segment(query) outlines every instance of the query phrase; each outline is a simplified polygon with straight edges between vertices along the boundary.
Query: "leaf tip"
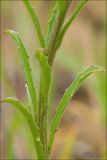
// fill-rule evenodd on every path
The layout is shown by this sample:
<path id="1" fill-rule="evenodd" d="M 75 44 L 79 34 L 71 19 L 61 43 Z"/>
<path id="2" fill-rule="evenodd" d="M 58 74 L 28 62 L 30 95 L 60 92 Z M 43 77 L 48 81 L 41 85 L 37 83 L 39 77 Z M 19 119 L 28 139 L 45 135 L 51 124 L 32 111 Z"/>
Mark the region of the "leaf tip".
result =
<path id="1" fill-rule="evenodd" d="M 96 71 L 100 71 L 105 72 L 106 70 L 104 67 L 96 65 L 90 65 L 95 68 Z"/>
<path id="2" fill-rule="evenodd" d="M 4 30 L 3 32 L 4 34 L 8 34 L 13 35 L 13 34 L 17 34 L 19 33 L 13 30 Z"/>
<path id="3" fill-rule="evenodd" d="M 4 30 L 3 32 L 4 34 L 8 34 L 9 32 L 9 30 Z"/>
<path id="4" fill-rule="evenodd" d="M 10 100 L 14 99 L 17 100 L 17 97 L 16 99 L 13 95 L 13 97 L 3 98 L 5 99 L 0 100 L 0 103 L 4 103 L 9 101 Z"/>
<path id="5" fill-rule="evenodd" d="M 11 30 L 4 30 L 4 32 L 2 33 L 6 34 L 10 34 L 11 32 L 11 35 L 13 31 Z"/>

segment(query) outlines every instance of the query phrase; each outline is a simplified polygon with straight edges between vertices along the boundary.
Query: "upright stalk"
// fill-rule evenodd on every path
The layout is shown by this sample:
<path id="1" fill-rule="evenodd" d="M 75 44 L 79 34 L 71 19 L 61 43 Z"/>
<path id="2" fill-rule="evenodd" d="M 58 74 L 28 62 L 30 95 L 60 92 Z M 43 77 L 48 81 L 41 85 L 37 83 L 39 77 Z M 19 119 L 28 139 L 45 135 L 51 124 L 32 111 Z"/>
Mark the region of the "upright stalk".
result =
<path id="1" fill-rule="evenodd" d="M 48 143 L 47 134 L 47 119 L 48 103 L 48 94 L 50 85 L 51 77 L 51 67 L 48 65 L 47 58 L 44 53 L 46 51 L 43 49 L 38 49 L 36 55 L 39 61 L 41 69 L 40 85 L 39 94 L 39 104 L 38 121 L 38 125 L 40 129 L 40 136 L 43 147 L 44 159 L 49 159 L 48 152 L 47 141 Z"/>
<path id="2" fill-rule="evenodd" d="M 0 102 L 3 103 L 8 103 L 15 106 L 17 108 L 18 108 L 25 117 L 28 124 L 30 128 L 33 138 L 36 152 L 37 156 L 37 159 L 42 160 L 49 160 L 55 136 L 56 131 L 60 123 L 67 105 L 77 90 L 81 85 L 84 80 L 90 75 L 95 72 L 100 71 L 105 71 L 102 67 L 95 65 L 92 66 L 80 73 L 78 75 L 69 87 L 65 91 L 65 92 L 62 97 L 58 106 L 55 114 L 52 121 L 50 130 L 49 139 L 48 139 L 47 135 L 48 129 L 47 125 L 48 120 L 47 116 L 48 112 L 48 105 L 49 91 L 51 80 L 51 67 L 53 63 L 56 51 L 60 46 L 61 44 L 66 31 L 88 0 L 80 0 L 80 2 L 74 11 L 70 18 L 64 26 L 63 25 L 64 20 L 70 5 L 73 0 L 56 0 L 56 3 L 57 2 L 55 7 L 52 11 L 52 19 L 49 21 L 48 26 L 46 38 L 44 39 L 38 17 L 37 16 L 34 9 L 32 7 L 29 0 L 23 0 L 24 3 L 30 15 L 36 30 L 39 41 L 42 48 L 38 49 L 37 48 L 36 57 L 39 61 L 41 72 L 40 78 L 39 99 L 39 106 L 38 108 L 38 103 L 35 85 L 31 70 L 31 66 L 29 60 L 28 52 L 23 42 L 18 33 L 12 30 L 9 30 L 5 32 L 8 33 L 13 37 L 17 44 L 22 65 L 22 68 L 24 72 L 26 83 L 29 102 L 29 106 L 31 106 L 31 109 L 26 108 L 27 106 L 23 104 L 17 99 L 13 97 L 7 98 L 6 98 Z"/>
<path id="3" fill-rule="evenodd" d="M 40 91 L 39 96 L 39 110 L 38 117 L 39 117 L 38 121 L 38 125 L 40 129 L 40 135 L 41 141 L 43 145 L 44 160 L 45 159 L 49 158 L 48 157 L 47 152 L 48 154 L 47 141 L 48 141 L 47 136 L 47 108 L 48 104 L 47 103 L 45 104 L 42 103 L 42 101 L 44 98 L 42 92 L 43 94 L 42 82 L 42 78 L 41 76 L 40 82 L 40 86 L 39 93 Z M 48 96 L 46 99 L 46 103 L 47 101 Z"/>
<path id="4" fill-rule="evenodd" d="M 59 15 L 57 15 L 55 23 L 53 28 L 53 32 L 52 32 L 48 47 L 48 62 L 50 66 L 52 66 L 56 51 L 55 47 L 59 36 L 60 31 L 62 27 L 66 14 L 69 8 L 70 4 L 72 1 L 73 0 L 69 0 L 65 2 L 66 4 L 65 3 L 65 7 L 62 13 L 59 9 L 58 14 Z"/>

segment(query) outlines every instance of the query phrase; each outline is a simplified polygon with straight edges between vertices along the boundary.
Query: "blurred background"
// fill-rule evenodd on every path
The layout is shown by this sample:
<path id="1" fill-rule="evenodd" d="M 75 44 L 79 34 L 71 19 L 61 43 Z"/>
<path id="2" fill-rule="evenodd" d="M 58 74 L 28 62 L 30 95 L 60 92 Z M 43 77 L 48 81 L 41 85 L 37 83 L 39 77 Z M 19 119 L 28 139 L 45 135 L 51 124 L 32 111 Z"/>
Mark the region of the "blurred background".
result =
<path id="1" fill-rule="evenodd" d="M 89 77 L 75 95 L 67 108 L 60 126 L 56 134 L 54 146 L 53 145 L 52 159 L 65 159 L 82 160 L 89 159 L 88 154 L 94 155 L 93 159 L 106 160 L 106 88 L 106 75 L 103 73 L 95 73 Z M 73 80 L 78 72 L 93 64 L 102 65 L 100 66 L 106 67 L 106 6 L 106 0 L 90 0 L 84 8 L 81 13 L 68 30 L 65 36 L 61 47 L 58 51 L 54 62 L 52 87 L 51 91 L 50 108 L 51 113 L 49 122 L 51 122 L 59 102 L 65 90 Z M 10 96 L 15 96 L 25 103 L 28 104 L 23 73 L 21 67 L 20 61 L 16 44 L 11 38 L 3 33 L 4 30 L 11 29 L 19 32 L 29 52 L 31 65 L 32 65 L 33 75 L 36 85 L 39 83 L 39 71 L 38 64 L 34 56 L 35 50 L 40 47 L 37 38 L 33 24 L 29 15 L 22 1 L 20 0 L 2 0 L 1 3 L 1 99 Z M 32 137 L 28 127 L 22 115 L 17 111 L 5 104 L 2 105 L 4 106 L 1 110 L 1 155 L 1 159 L 33 159 L 36 157 L 34 149 Z M 54 1 L 42 0 L 32 0 L 31 2 L 34 6 L 38 15 L 45 36 L 47 29 L 47 23 L 50 16 L 50 12 Z M 72 13 L 79 0 L 73 0 L 66 18 L 66 21 Z"/>

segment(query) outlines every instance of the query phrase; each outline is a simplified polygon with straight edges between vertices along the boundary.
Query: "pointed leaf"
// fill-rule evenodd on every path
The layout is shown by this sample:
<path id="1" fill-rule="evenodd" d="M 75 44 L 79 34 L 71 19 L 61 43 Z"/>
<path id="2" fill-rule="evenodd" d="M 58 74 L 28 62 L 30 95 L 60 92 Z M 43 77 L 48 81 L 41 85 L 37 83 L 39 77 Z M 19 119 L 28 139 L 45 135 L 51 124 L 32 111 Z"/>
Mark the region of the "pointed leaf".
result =
<path id="1" fill-rule="evenodd" d="M 46 48 L 48 46 L 51 36 L 52 31 L 55 23 L 55 21 L 57 14 L 57 3 L 54 8 L 52 10 L 52 14 L 51 18 L 48 23 L 48 28 L 46 38 Z"/>
<path id="2" fill-rule="evenodd" d="M 32 108 L 35 119 L 37 116 L 37 106 L 36 93 L 33 80 L 32 78 L 31 69 L 29 62 L 29 59 L 27 51 L 20 37 L 19 38 L 19 34 L 16 32 L 11 30 L 7 30 L 6 33 L 10 34 L 15 40 L 17 44 L 20 56 L 21 61 L 25 76 L 26 82 L 28 87 L 32 102 L 33 107 Z"/>
<path id="3" fill-rule="evenodd" d="M 57 44 L 57 48 L 61 45 L 63 38 L 65 34 L 65 33 L 72 23 L 74 19 L 75 21 L 75 19 L 78 15 L 87 2 L 89 0 L 80 0 L 79 4 L 78 4 L 70 18 L 66 23 L 63 28 L 60 34 L 59 39 Z"/>
<path id="4" fill-rule="evenodd" d="M 42 33 L 40 24 L 37 16 L 36 13 L 32 7 L 29 0 L 23 0 L 24 3 L 31 17 L 35 27 L 38 37 L 39 41 L 40 41 L 41 47 L 45 48 L 45 41 Z"/>
<path id="5" fill-rule="evenodd" d="M 8 103 L 13 105 L 13 107 L 15 107 L 21 111 L 21 112 L 24 116 L 27 121 L 31 131 L 33 138 L 35 146 L 35 150 L 36 148 L 38 158 L 41 159 L 43 158 L 42 147 L 41 140 L 40 142 L 39 128 L 38 129 L 36 122 L 35 124 L 33 117 L 32 118 L 32 114 L 29 113 L 25 107 L 19 100 L 15 98 L 9 97 L 10 98 L 6 98 L 0 102 L 3 103 Z"/>
<path id="6" fill-rule="evenodd" d="M 79 74 L 75 79 L 68 89 L 67 89 L 62 97 L 62 98 L 58 106 L 58 108 L 53 120 L 51 127 L 50 135 L 49 144 L 49 149 L 51 152 L 52 145 L 54 140 L 55 134 L 56 131 L 59 125 L 63 115 L 66 107 L 69 102 L 77 90 L 81 85 L 84 80 L 91 74 L 98 71 L 103 71 L 105 70 L 101 67 L 96 65 L 94 65 L 92 66 L 80 73 Z"/>

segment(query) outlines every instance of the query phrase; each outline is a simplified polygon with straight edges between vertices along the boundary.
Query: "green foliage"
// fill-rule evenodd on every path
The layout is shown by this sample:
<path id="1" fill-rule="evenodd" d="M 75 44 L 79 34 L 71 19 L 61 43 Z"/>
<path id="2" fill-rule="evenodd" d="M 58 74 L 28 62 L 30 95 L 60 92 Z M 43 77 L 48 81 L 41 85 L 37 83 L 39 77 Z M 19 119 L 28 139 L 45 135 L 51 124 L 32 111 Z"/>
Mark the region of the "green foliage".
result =
<path id="1" fill-rule="evenodd" d="M 68 7 L 69 6 L 72 1 L 72 0 L 63 1 L 57 0 L 58 7 L 59 11 L 60 16 L 61 15 L 65 12 L 67 6 Z"/>
<path id="2" fill-rule="evenodd" d="M 37 154 L 38 158 L 41 159 L 43 158 L 43 155 L 42 146 L 39 134 L 39 129 L 36 123 L 35 123 L 31 113 L 26 109 L 26 108 L 18 99 L 10 97 L 11 98 L 5 98 L 3 101 L 2 99 L 2 103 L 7 103 L 11 104 L 18 109 L 19 109 L 24 116 L 27 121 L 31 131 L 33 138 L 35 146 L 35 147 Z"/>
<path id="3" fill-rule="evenodd" d="M 45 42 L 46 40 L 46 48 L 49 44 L 49 43 L 51 36 L 52 31 L 55 24 L 56 18 L 58 13 L 57 10 L 57 6 L 58 8 L 57 4 L 57 2 L 55 6 L 52 10 L 52 13 L 51 18 L 48 22 L 48 28 L 46 38 Z"/>
<path id="4" fill-rule="evenodd" d="M 49 45 L 47 47 L 48 51 L 47 56 L 48 54 L 48 61 L 51 66 L 52 66 L 54 59 L 56 51 L 56 45 L 59 38 L 59 35 L 63 25 L 66 15 L 67 12 L 70 6 L 71 0 L 67 0 L 69 1 L 57 1 L 57 6 L 58 4 L 57 11 L 58 13 L 56 18 L 55 21 L 54 26 L 54 30 L 53 28 L 50 38 L 51 36 L 49 43 Z"/>
<path id="5" fill-rule="evenodd" d="M 104 71 L 104 68 L 101 67 L 96 65 L 94 65 L 92 66 L 80 73 L 79 74 L 75 79 L 68 89 L 67 88 L 62 98 L 61 99 L 61 100 L 57 109 L 57 111 L 54 117 L 52 124 L 50 133 L 49 146 L 49 150 L 51 150 L 55 134 L 56 131 L 59 125 L 63 115 L 66 107 L 70 100 L 73 96 L 77 90 L 81 85 L 84 80 L 91 74 L 98 71 Z"/>
<path id="6" fill-rule="evenodd" d="M 34 25 L 37 32 L 38 38 L 40 42 L 41 46 L 41 47 L 45 47 L 45 41 L 43 36 L 42 33 L 39 21 L 37 16 L 34 10 L 29 1 L 30 0 L 23 0 L 24 3 L 32 19 Z"/>
<path id="7" fill-rule="evenodd" d="M 7 30 L 6 33 L 10 34 L 15 40 L 17 44 L 19 52 L 22 65 L 25 76 L 26 82 L 26 84 L 28 88 L 32 103 L 32 115 L 33 113 L 35 120 L 37 117 L 37 104 L 36 93 L 33 80 L 31 72 L 31 68 L 29 62 L 29 57 L 26 49 L 20 37 L 19 38 L 19 34 L 16 32 L 11 30 Z"/>
<path id="8" fill-rule="evenodd" d="M 48 63 L 47 58 L 44 54 L 42 49 L 38 49 L 36 53 L 36 57 L 38 58 L 40 64 L 41 70 L 40 86 L 39 95 L 39 109 L 38 116 L 39 120 L 38 118 L 38 123 L 40 130 L 40 134 L 42 143 L 44 144 L 43 147 L 44 153 L 45 158 L 48 158 L 45 154 L 47 151 L 47 118 L 48 102 L 48 96 L 49 88 L 51 80 L 51 68 Z"/>
<path id="9" fill-rule="evenodd" d="M 73 13 L 62 29 L 60 34 L 59 37 L 57 44 L 56 49 L 58 49 L 62 42 L 63 38 L 65 34 L 65 33 L 71 25 L 73 21 L 74 20 L 75 20 L 77 16 L 80 12 L 88 0 L 80 0 L 79 4 L 78 4 Z"/>
<path id="10" fill-rule="evenodd" d="M 13 105 L 15 107 L 19 109 L 24 116 L 27 121 L 31 131 L 33 138 L 38 159 L 42 159 L 45 160 L 50 159 L 50 157 L 52 146 L 54 139 L 56 130 L 58 127 L 63 116 L 66 107 L 72 97 L 77 90 L 85 79 L 91 74 L 98 71 L 102 71 L 105 70 L 101 67 L 97 66 L 92 66 L 80 73 L 79 74 L 70 86 L 65 92 L 61 100 L 57 109 L 57 111 L 53 119 L 53 121 L 51 125 L 50 136 L 49 141 L 48 139 L 47 128 L 48 120 L 47 115 L 49 107 L 48 105 L 49 95 L 49 91 L 50 87 L 51 79 L 52 66 L 56 51 L 62 42 L 63 37 L 66 31 L 70 25 L 76 17 L 84 5 L 88 0 L 81 0 L 70 19 L 68 21 L 63 28 L 63 25 L 67 12 L 72 1 L 73 0 L 63 1 L 57 1 L 56 5 L 52 11 L 52 15 L 51 19 L 48 24 L 48 29 L 47 34 L 44 40 L 38 18 L 37 17 L 29 1 L 30 0 L 23 0 L 24 3 L 32 19 L 42 48 L 37 49 L 36 54 L 36 58 L 38 59 L 40 67 L 41 72 L 39 86 L 39 97 L 37 97 L 34 82 L 31 71 L 31 66 L 30 68 L 28 53 L 18 33 L 14 31 L 11 30 L 5 31 L 13 37 L 17 44 L 21 61 L 23 70 L 25 75 L 26 85 L 29 102 L 32 109 L 28 111 L 26 106 L 24 105 L 18 100 L 14 98 L 6 98 L 1 102 L 4 103 L 9 103 Z M 46 43 L 46 47 L 45 49 L 45 45 Z"/>

